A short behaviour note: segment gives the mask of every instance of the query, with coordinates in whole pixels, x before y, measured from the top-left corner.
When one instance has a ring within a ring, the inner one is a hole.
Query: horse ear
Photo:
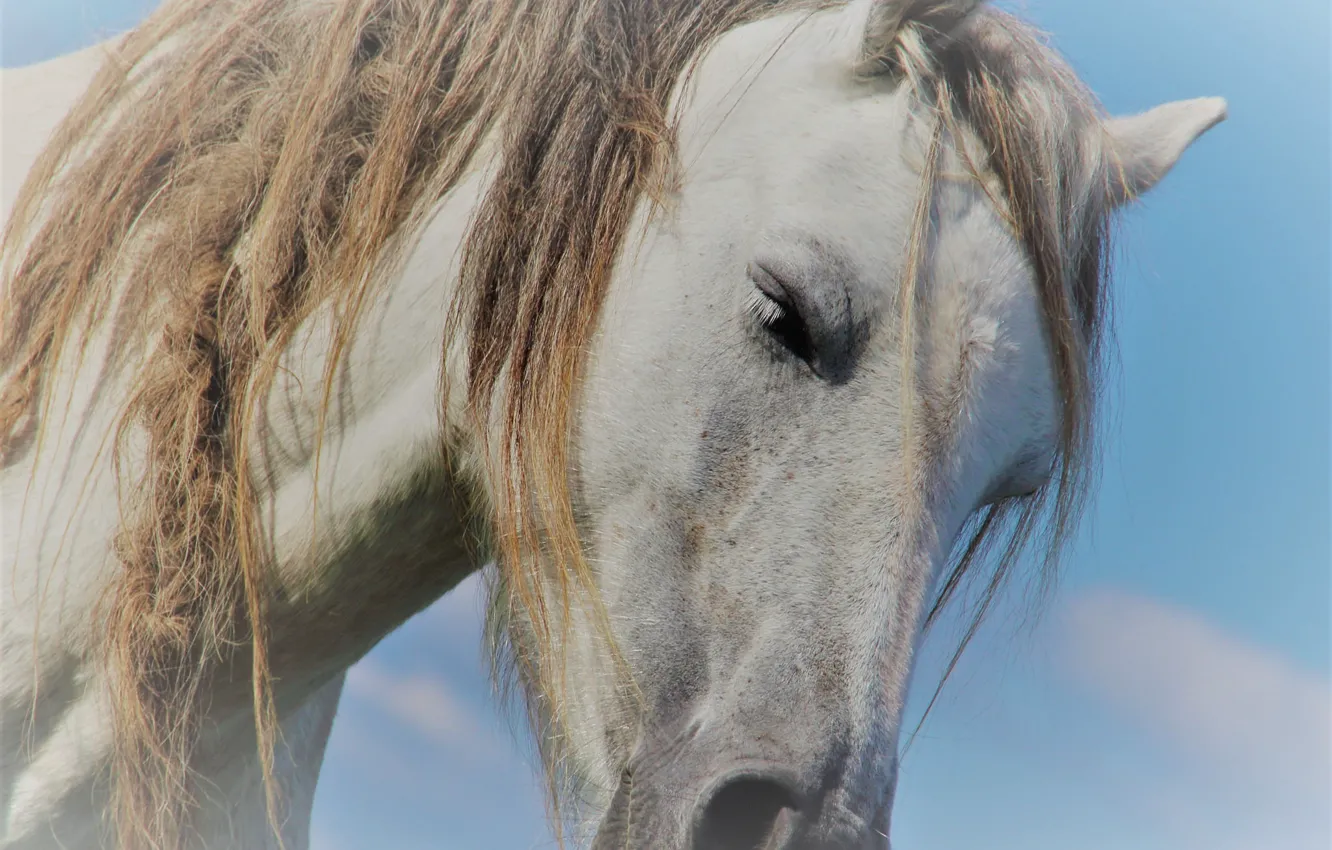
[[[1174,166],[1187,148],[1202,135],[1227,117],[1227,104],[1224,99],[1213,97],[1167,103],[1136,115],[1108,119],[1102,125],[1108,144],[1108,159],[1110,170],[1110,190],[1115,204],[1127,204],[1154,188]]]
[[[895,74],[902,70],[899,49],[902,45],[902,37],[910,29],[919,35],[927,52],[943,45],[968,16],[983,4],[985,0],[857,0],[848,10],[859,34],[859,53],[856,65],[869,74]]]

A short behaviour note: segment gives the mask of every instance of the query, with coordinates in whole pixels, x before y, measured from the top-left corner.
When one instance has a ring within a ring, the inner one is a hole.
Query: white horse
[[[924,627],[1004,530],[1009,533],[981,586],[993,595],[1022,543],[1044,527],[1052,564],[1089,481],[1111,217],[1158,182],[1197,137],[1224,117],[1224,101],[1202,98],[1110,120],[1023,22],[964,0],[652,0],[176,0],[124,39],[4,76],[5,273],[0,331],[3,548],[0,683],[0,848],[305,848],[313,793],[346,669],[392,630],[494,556],[493,619],[530,702],[553,788],[601,848],[851,848],[887,846],[900,719],[915,648]]]

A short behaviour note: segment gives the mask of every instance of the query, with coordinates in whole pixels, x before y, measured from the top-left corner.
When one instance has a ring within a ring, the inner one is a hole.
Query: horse
[[[973,0],[170,0],[135,30],[82,52],[4,74],[6,122],[0,421],[3,514],[0,847],[307,848],[312,798],[346,670],[392,630],[486,564],[496,671],[524,697],[547,776],[553,824],[600,849],[887,848],[905,696],[919,639],[964,585],[980,588],[977,621],[1032,547],[1031,588],[1046,588],[1095,481],[1096,411],[1107,350],[1113,221],[1227,113],[1220,97],[1173,102],[1112,118],[1029,23]]]

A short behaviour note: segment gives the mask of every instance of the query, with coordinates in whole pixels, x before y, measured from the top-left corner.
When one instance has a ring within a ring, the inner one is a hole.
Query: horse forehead
[[[693,187],[706,202],[695,213],[704,216],[720,213],[718,191],[728,202],[757,204],[760,219],[788,230],[832,237],[875,255],[857,258],[873,265],[900,253],[920,186],[921,166],[930,128],[913,118],[909,95],[903,86],[857,83],[835,19],[781,17],[744,26],[722,38],[702,60],[690,86],[679,94],[678,156],[684,171],[686,196]]]
[[[756,203],[766,236],[804,234],[833,244],[867,277],[861,284],[881,284],[893,291],[912,231],[933,124],[915,105],[909,87],[884,80],[857,81],[851,61],[856,34],[849,32],[846,16],[825,12],[781,15],[742,26],[722,37],[701,60],[691,88],[679,93],[681,162],[706,204],[695,213],[704,217],[721,214],[712,183],[742,206],[746,201],[735,194],[737,176],[752,184],[748,200]],[[1015,300],[1032,295],[1029,263],[1017,234],[1009,226],[1000,187],[982,184],[970,168],[982,148],[964,124],[957,139],[946,133],[929,226],[933,234],[929,274],[943,278],[943,296],[964,312],[1007,312]]]
[[[854,82],[851,52],[838,43],[841,20],[827,11],[816,15],[800,14],[779,15],[744,25],[722,36],[700,59],[697,67],[673,99],[680,119],[681,152],[688,161],[726,153],[728,144],[743,144],[752,155],[776,151],[827,133],[814,119],[828,120],[831,114],[840,112],[861,94]]]

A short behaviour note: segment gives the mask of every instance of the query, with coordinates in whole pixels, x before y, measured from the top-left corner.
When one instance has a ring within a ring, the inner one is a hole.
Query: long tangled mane
[[[133,432],[147,439],[142,466],[122,496],[124,519],[116,548],[122,570],[105,617],[116,726],[113,811],[122,848],[186,845],[194,796],[190,768],[208,682],[238,652],[249,653],[259,745],[273,818],[278,807],[271,775],[276,720],[265,648],[265,550],[256,523],[248,454],[280,356],[300,324],[322,315],[332,322],[334,346],[324,374],[324,408],[363,306],[389,275],[398,243],[465,174],[486,138],[498,138],[498,169],[465,243],[458,302],[449,316],[450,337],[465,334],[470,411],[492,439],[488,518],[506,599],[529,626],[537,649],[521,666],[528,688],[546,707],[559,707],[555,624],[587,577],[568,491],[567,433],[584,351],[635,205],[668,187],[674,128],[668,100],[701,51],[734,26],[781,10],[829,5],[821,0],[172,0],[122,42],[30,172],[4,235],[5,288],[0,327],[0,462],[8,462],[38,438],[51,399],[42,382],[70,357],[77,363],[98,325],[126,328],[116,346],[145,355],[119,424],[118,445]],[[1103,308],[1107,211],[1100,172],[1083,173],[1101,154],[1068,132],[1094,118],[1090,97],[1026,28],[995,12],[951,41],[931,38],[930,9],[951,4],[903,0],[899,31],[866,49],[864,74],[901,73],[944,122],[971,127],[987,151],[976,171],[993,175],[1035,270],[1064,407],[1059,472],[1048,494],[990,509],[944,586],[933,619],[996,530],[1012,518],[1013,538],[986,588],[987,604],[1052,494],[1051,553],[1067,534],[1086,488]],[[537,574],[532,553],[557,567]]]

